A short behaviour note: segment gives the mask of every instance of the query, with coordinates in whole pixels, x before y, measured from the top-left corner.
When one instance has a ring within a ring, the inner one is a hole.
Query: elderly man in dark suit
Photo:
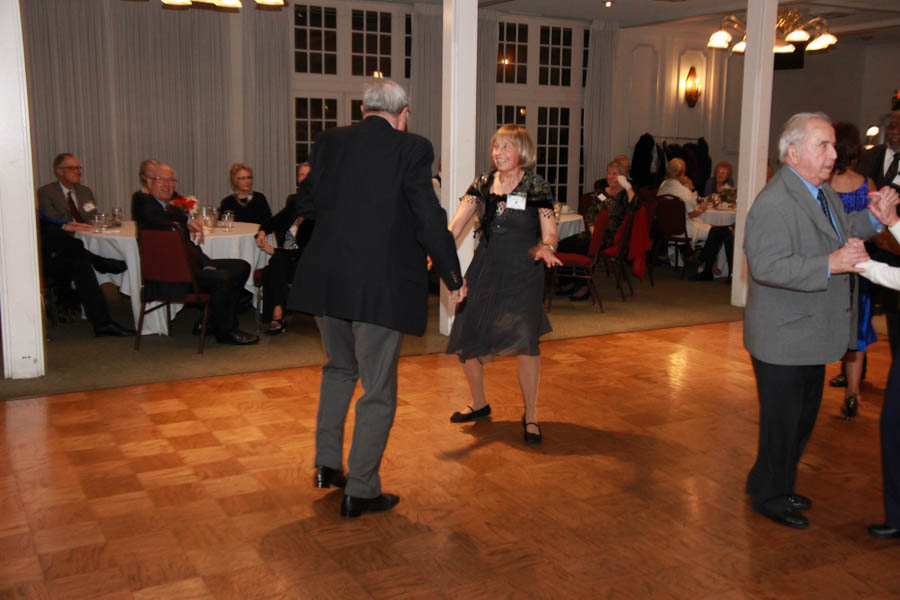
[[[862,240],[875,235],[887,221],[898,196],[888,188],[871,194],[870,210],[846,215],[838,196],[827,183],[836,157],[834,131],[827,116],[821,113],[800,113],[788,119],[778,144],[783,166],[769,181],[752,205],[746,221],[745,248],[749,266],[748,293],[744,324],[744,344],[750,353],[757,382],[760,411],[758,457],[748,476],[746,489],[754,510],[779,523],[794,528],[808,528],[809,522],[799,511],[811,508],[811,500],[795,492],[796,467],[814,426],[822,396],[826,363],[837,361],[849,347],[855,347],[857,318],[853,273],[862,272],[855,265],[868,258]]]
[[[211,305],[213,317],[213,327],[217,341],[224,344],[245,345],[258,343],[259,339],[257,335],[247,333],[238,329],[236,312],[238,299],[250,272],[250,265],[242,259],[211,259],[189,239],[185,239],[192,262],[196,269],[195,275],[198,287],[204,292],[211,294]],[[149,194],[136,192],[133,199],[134,218],[138,225],[145,228],[164,227],[173,222],[180,223],[185,229],[185,236],[189,230],[197,234],[202,242],[202,226],[170,202],[174,196],[176,179],[174,171],[168,165],[160,164],[155,166],[148,182]],[[200,327],[194,327],[198,333]]]
[[[98,210],[91,189],[81,184],[82,166],[76,157],[69,153],[62,153],[55,157],[53,165],[57,181],[44,185],[37,190],[38,212],[41,234],[41,248],[44,272],[64,288],[69,290],[69,282],[74,283],[77,303],[83,306],[87,317],[91,322],[96,336],[127,336],[135,334],[134,330],[120,325],[110,318],[107,304],[98,284],[94,270],[104,273],[122,273],[126,268],[125,261],[98,256],[86,250],[82,242],[73,236],[75,231],[93,229],[87,223]]]
[[[379,468],[396,409],[398,351],[403,333],[424,334],[427,305],[426,254],[430,256],[451,293],[451,301],[458,302],[465,297],[465,286],[445,215],[431,186],[432,145],[424,138],[405,132],[409,111],[407,94],[399,84],[387,79],[375,79],[366,85],[363,97],[363,121],[353,126],[326,130],[318,136],[310,157],[311,173],[299,187],[298,215],[316,220],[316,227],[300,260],[288,307],[315,315],[327,357],[322,374],[316,437],[316,487],[346,486],[340,510],[344,517],[356,517],[362,513],[388,510],[399,502],[397,495],[382,493]],[[361,379],[364,393],[356,405],[356,419],[346,481],[341,470],[344,423],[357,379]]]

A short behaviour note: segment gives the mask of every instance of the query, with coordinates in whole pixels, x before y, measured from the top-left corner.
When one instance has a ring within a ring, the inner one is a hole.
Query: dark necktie
[[[892,160],[885,175],[885,184],[891,184],[896,176],[898,172],[898,165],[900,165],[900,152],[895,152]]]
[[[823,190],[819,188],[817,196],[818,201],[822,210],[842,244],[843,242],[843,238],[835,223],[832,218],[831,212],[825,195]]]
[[[68,208],[72,215],[73,220],[80,223],[84,222],[73,199],[72,192],[68,191],[66,195],[67,198]]]

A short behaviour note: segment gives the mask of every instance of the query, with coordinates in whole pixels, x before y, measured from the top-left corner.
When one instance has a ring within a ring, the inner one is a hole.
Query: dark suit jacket
[[[139,227],[148,228],[158,228],[167,226],[170,222],[176,222],[183,225],[188,248],[191,253],[191,259],[194,267],[198,269],[211,264],[211,259],[203,253],[199,247],[190,240],[187,223],[188,219],[186,214],[178,208],[170,204],[163,208],[154,196],[140,192],[135,192],[132,198],[132,205],[133,217]]]
[[[62,221],[72,221],[74,216],[70,214],[67,200],[57,180],[42,186],[37,190],[38,210],[43,216]],[[96,203],[91,189],[81,184],[75,184],[72,189],[76,197],[80,215],[83,222],[90,222],[91,216],[97,212]],[[85,205],[93,205],[92,210],[84,210]]]
[[[884,143],[863,152],[857,161],[855,169],[858,173],[872,178],[875,183],[877,189],[880,189],[889,183],[885,180],[884,161],[887,147]]]
[[[423,335],[426,323],[428,282],[426,267],[426,254],[430,255],[440,275],[451,290],[460,288],[463,282],[454,242],[447,228],[446,214],[435,196],[431,181],[432,147],[424,137],[396,130],[383,117],[371,116],[353,126],[326,130],[318,136],[310,158],[311,172],[299,187],[298,214],[316,221],[315,229],[299,263],[288,303],[288,307],[310,313],[375,324],[406,333]]]

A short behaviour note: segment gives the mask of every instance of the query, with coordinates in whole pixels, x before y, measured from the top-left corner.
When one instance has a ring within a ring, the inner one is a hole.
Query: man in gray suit
[[[888,188],[871,194],[870,210],[847,215],[838,196],[827,183],[836,157],[835,134],[828,117],[821,113],[799,113],[788,120],[778,142],[782,166],[757,197],[747,217],[744,245],[749,267],[748,295],[744,323],[744,342],[752,361],[757,382],[760,411],[758,457],[748,476],[746,489],[754,510],[779,523],[794,528],[808,528],[809,522],[799,511],[811,508],[811,500],[794,492],[797,465],[814,426],[824,387],[825,364],[838,360],[848,348],[855,347],[857,322],[854,273],[861,271],[854,266],[868,257],[862,240],[878,233],[897,201],[897,194]]]

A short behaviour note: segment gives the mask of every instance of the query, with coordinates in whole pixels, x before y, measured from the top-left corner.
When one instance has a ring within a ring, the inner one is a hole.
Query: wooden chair
[[[679,257],[681,260],[681,278],[684,278],[685,270],[685,259],[682,252],[691,250],[691,240],[686,231],[686,215],[684,203],[681,199],[671,195],[657,196],[657,206],[656,215],[657,229],[662,240],[666,242],[667,253],[669,247],[675,247],[675,268],[678,269]]]
[[[555,255],[564,263],[552,269],[551,282],[548,297],[548,313],[552,308],[553,291],[556,287],[559,275],[586,281],[593,305],[597,304],[603,313],[602,302],[596,290],[593,280],[593,273],[599,257],[604,231],[608,218],[608,210],[600,210],[595,218],[594,229],[590,241],[587,255],[576,253],[559,252]]]
[[[604,263],[608,273],[611,268],[616,280],[617,289],[619,289],[623,303],[627,299],[624,290],[624,284],[628,285],[630,291],[629,295],[633,295],[634,291],[628,275],[629,266],[628,257],[632,227],[635,213],[634,209],[628,209],[625,217],[616,232],[613,245],[601,251],[598,256]]]
[[[203,354],[211,298],[210,294],[201,293],[198,288],[191,263],[182,225],[173,222],[163,229],[149,229],[139,228],[137,238],[140,256],[142,284],[140,294],[141,306],[135,342],[135,350],[139,350],[144,315],[161,308],[165,308],[169,335],[172,335],[170,303],[202,305],[203,312],[198,354]],[[147,302],[161,302],[156,306],[147,311]]]

